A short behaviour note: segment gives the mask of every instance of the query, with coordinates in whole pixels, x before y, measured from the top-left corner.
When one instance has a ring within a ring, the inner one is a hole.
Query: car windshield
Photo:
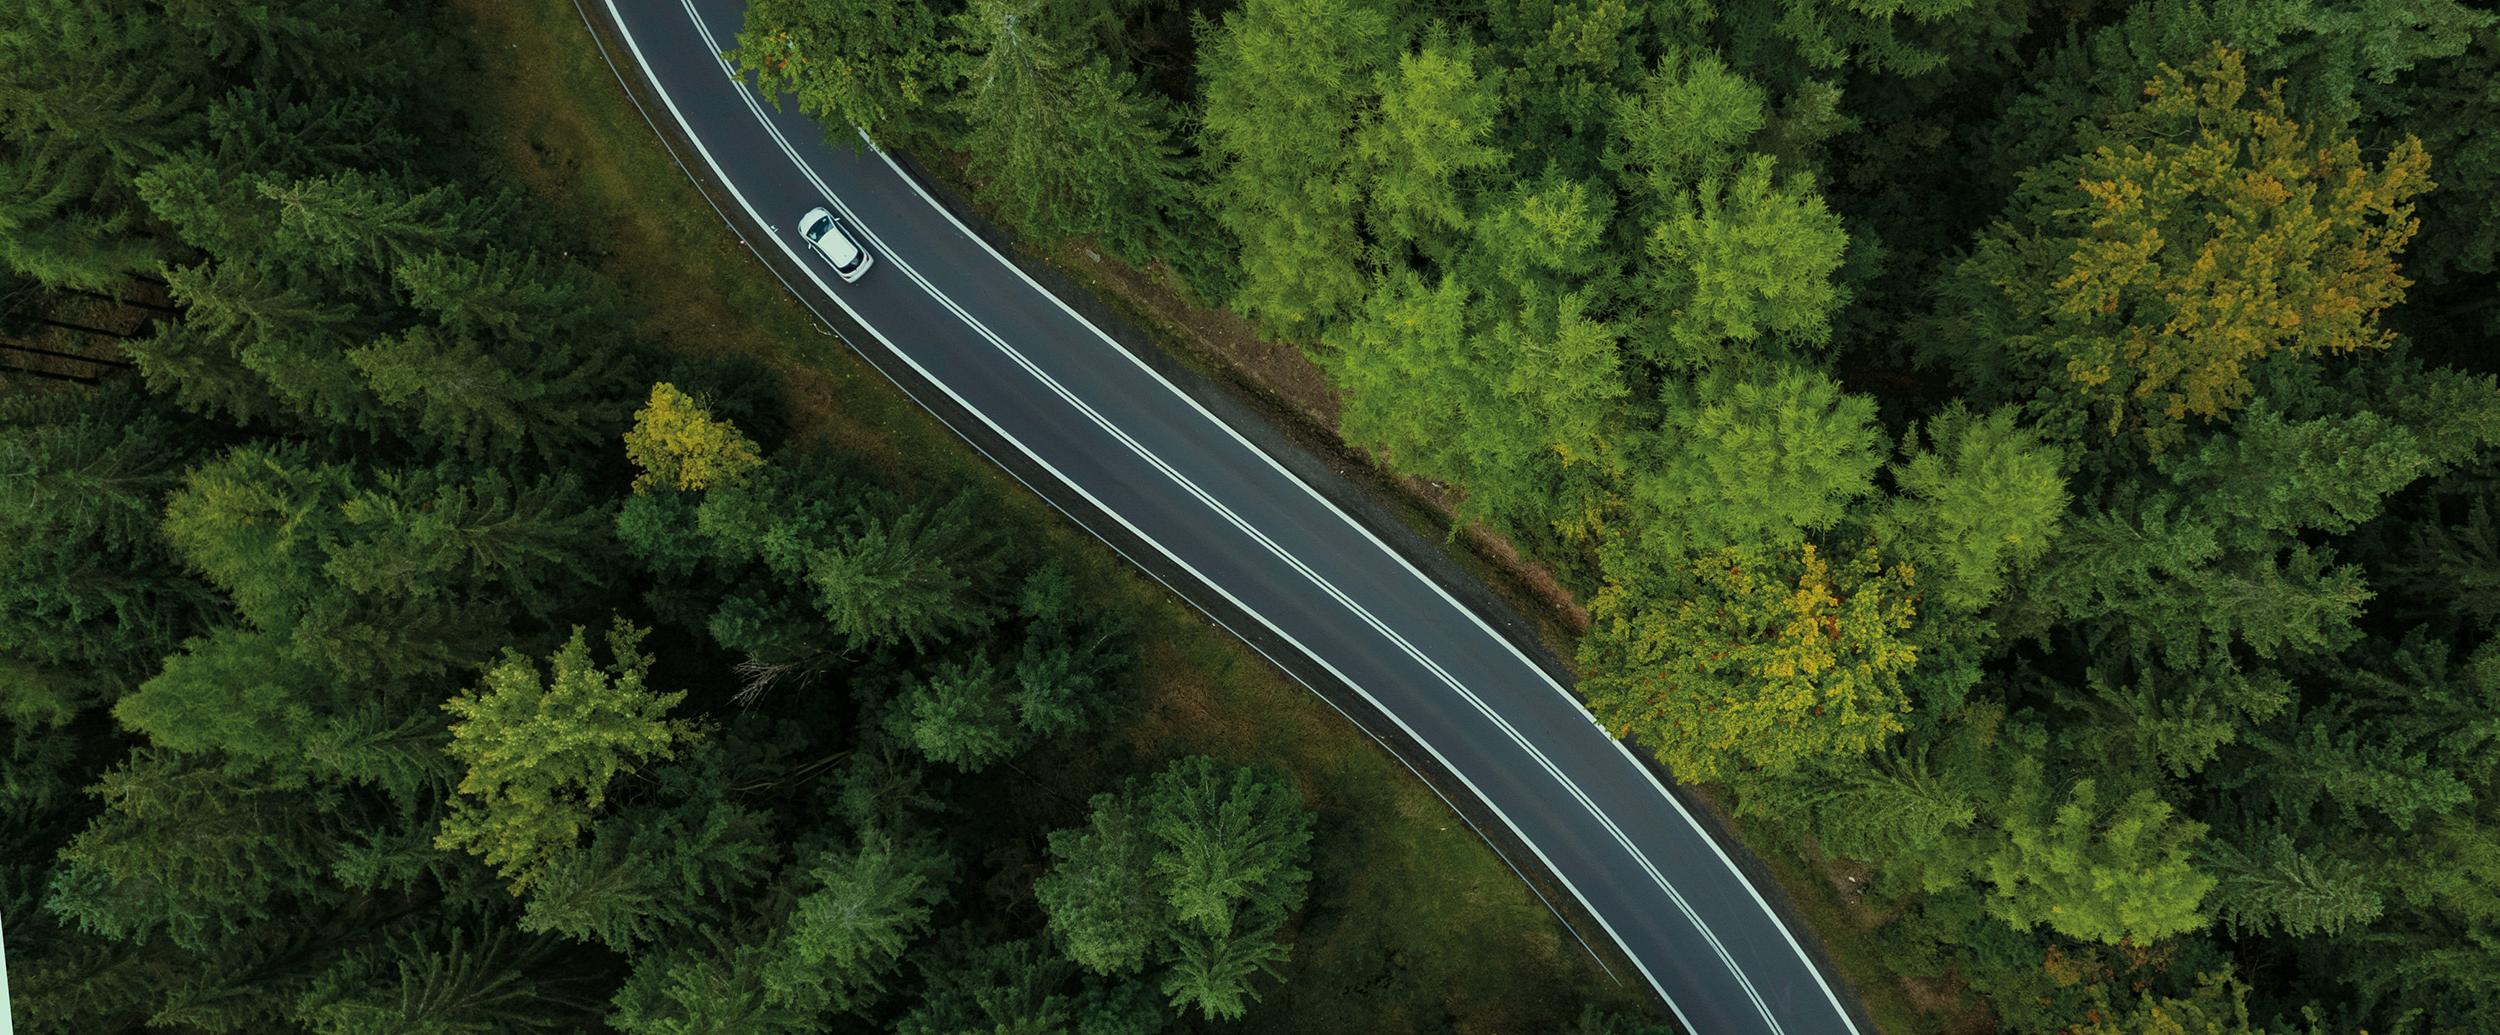
[[[825,236],[832,223],[831,217],[827,216],[818,219],[805,228],[804,233],[811,239],[820,239]]]

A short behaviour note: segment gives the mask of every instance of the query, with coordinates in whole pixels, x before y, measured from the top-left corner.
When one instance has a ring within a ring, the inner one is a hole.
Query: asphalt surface
[[[980,422],[966,433],[1003,463],[1056,480],[1043,495],[1082,498],[1069,513],[1180,589],[1214,592],[1261,650],[1296,652],[1390,719],[1414,746],[1476,798],[1587,909],[1689,1030],[1699,1033],[1858,1033],[1861,1025],[1782,919],[1704,826],[1641,763],[1597,726],[1561,682],[1396,551],[1000,256],[883,155],[800,115],[788,98],[776,108],[733,77],[719,55],[734,46],[744,4],[719,0],[598,0],[665,119],[695,145],[687,165],[728,193],[730,213],[768,229],[751,247],[807,274],[792,286],[813,306],[832,300],[851,343],[884,365],[896,357],[945,396],[931,407]],[[837,210],[877,261],[859,284],[844,284],[797,238],[796,218],[821,203]],[[994,455],[1001,440],[1017,455]]]

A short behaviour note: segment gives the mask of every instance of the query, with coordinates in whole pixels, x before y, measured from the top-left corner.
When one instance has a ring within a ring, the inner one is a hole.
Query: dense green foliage
[[[947,483],[884,484],[850,460],[783,442],[757,374],[672,357],[642,342],[580,241],[477,165],[463,125],[419,92],[448,71],[444,26],[392,2],[26,4],[0,10],[0,248],[9,320],[85,306],[147,315],[119,347],[136,369],[100,380],[0,382],[0,910],[7,916],[14,1020],[26,1032],[469,1032],[1164,1031],[1192,1012],[1238,1015],[1288,952],[1312,820],[1290,783],[1191,755],[1149,781],[1150,878],[1173,902],[1155,976],[1088,970],[1092,951],[1054,933],[1042,856],[1127,761],[1107,735],[1134,710],[1124,620],[1080,593],[1064,559],[999,525],[989,490]],[[995,806],[1041,754],[1099,759],[1058,813]],[[1083,104],[1142,104],[1098,59],[1031,85]],[[1133,219],[1127,193],[1167,173],[1141,167],[1140,179],[1052,186],[1116,191],[1098,217]],[[900,51],[879,53],[881,90],[917,74]],[[1013,141],[1052,142],[1064,126],[993,128]]]
[[[1396,470],[1456,487],[1460,518],[1509,536],[1588,596],[1595,625],[1581,645],[1583,689],[1597,715],[1790,840],[1872,865],[1876,944],[1905,976],[1956,976],[2010,1031],[2500,1030],[2500,770],[2491,714],[2500,704],[2500,533],[2493,517],[2500,402],[2490,347],[2500,328],[2500,17],[2460,0],[2235,0],[1622,3],[1611,0],[1344,0],[921,2],[897,7],[876,55],[963,54],[967,60],[880,94],[860,70],[903,67],[810,56],[861,25],[844,2],[759,3],[742,61],[796,85],[818,112],[911,113],[861,125],[893,143],[972,149],[976,190],[1036,236],[1090,235],[1304,346],[1343,393],[1342,433]],[[1102,881],[1101,913],[1053,912],[1097,970],[1154,959],[1144,806],[1112,798],[1059,850],[1062,880]],[[1097,155],[1112,126],[1164,133],[1121,166]],[[1028,113],[1001,109],[1046,82],[1065,102]]]
[[[1460,517],[1511,537],[1588,596],[1582,689],[1600,718],[1787,838],[1872,867],[1876,943],[1905,976],[1956,979],[2010,1032],[2500,1029],[2500,499],[2500,389],[2488,353],[2500,316],[2500,18],[2460,0],[2238,0],[1628,3],[1609,1],[756,0],[735,57],[759,82],[891,145],[961,150],[978,192],[1029,234],[1090,239],[1302,344],[1344,393],[1343,433],[1397,470],[1455,486]],[[1285,949],[1313,833],[1287,781],[1194,759],[1104,791],[1020,861],[972,845],[964,819],[1034,750],[1103,729],[1122,688],[1123,637],[1058,568],[985,523],[971,489],[883,486],[838,459],[780,446],[734,379],[645,349],[564,231],[438,142],[463,130],[416,100],[441,67],[422,16],[385,3],[18,2],[0,11],[0,254],[12,312],[86,291],[160,314],[123,346],[137,379],[0,390],[0,807],[17,1019],[30,1029],[819,1031],[1142,1030],[1247,1010]]]

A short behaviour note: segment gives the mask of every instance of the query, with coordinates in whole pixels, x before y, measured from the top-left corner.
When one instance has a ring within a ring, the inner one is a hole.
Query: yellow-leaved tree
[[[2350,136],[2321,141],[2287,111],[2279,85],[2251,90],[2241,54],[2220,45],[2184,70],[2166,66],[2145,85],[2142,103],[2100,126],[2091,152],[2033,171],[2008,220],[1985,236],[1961,271],[1962,289],[1993,316],[1976,336],[1986,348],[1999,343],[2066,387],[2111,436],[2139,429],[2155,450],[2178,442],[2190,418],[2224,418],[2252,397],[2251,368],[2270,355],[2302,357],[2386,346],[2394,337],[2377,320],[2412,284],[2400,270],[2399,254],[2418,228],[2411,201],[2431,187],[2428,157],[2416,139],[2402,139],[2373,167]]]
[[[1640,736],[1682,779],[1707,780],[1738,768],[1782,773],[1818,757],[1863,754],[1904,728],[1900,716],[1909,709],[1902,679],[1916,661],[1916,649],[1903,638],[1914,618],[1913,572],[1907,565],[1886,565],[1872,548],[1833,565],[1809,543],[1793,551],[1722,550],[1693,561],[1691,590],[1672,602],[1646,607],[1618,583],[1592,601],[1593,628],[1584,646],[1582,689],[1595,713],[1618,736]]]
[[[635,415],[635,423],[624,435],[628,458],[640,469],[632,488],[640,493],[656,486],[691,491],[739,483],[763,462],[757,445],[732,424],[714,417],[699,401],[666,382],[654,384],[647,405]]]

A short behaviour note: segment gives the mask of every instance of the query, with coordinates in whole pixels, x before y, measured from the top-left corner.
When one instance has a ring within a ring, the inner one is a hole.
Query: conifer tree
[[[2201,927],[2208,917],[2199,908],[2217,881],[2191,864],[2190,849],[2206,829],[2200,824],[2177,818],[2171,807],[2144,789],[2113,803],[2103,803],[2095,779],[2078,780],[2061,798],[2050,796],[2035,772],[2020,787],[2006,822],[2007,842],[1985,865],[1984,875],[1993,888],[1989,912],[2021,930],[2042,925],[2068,937],[2099,942],[2144,944]]]
[[[1916,563],[1927,598],[1949,607],[1974,611],[1995,601],[2010,575],[2026,570],[2043,557],[2060,528],[2067,502],[2061,452],[2017,424],[2009,409],[1978,417],[1955,405],[1937,416],[1925,427],[1925,447],[1891,468],[1897,491],[1878,520],[1888,537]]]
[[[619,620],[607,637],[610,661],[597,664],[579,626],[542,671],[534,661],[510,649],[485,675],[482,685],[444,703],[453,720],[448,751],[464,768],[457,797],[443,822],[437,846],[478,854],[519,892],[526,891],[560,855],[576,846],[606,802],[613,781],[647,763],[669,759],[694,733],[689,722],[664,717],[685,695],[650,691],[644,683],[652,660],[639,649],[646,632]]]
[[[1215,215],[1241,244],[1241,286],[1235,307],[1281,330],[1303,333],[1330,327],[1358,302],[1362,294],[1362,182],[1355,133],[1370,98],[1372,76],[1389,65],[1398,49],[1392,18],[1367,0],[1255,0],[1225,16],[1201,49],[1204,146],[1217,165],[1215,188],[1225,198]]]
[[[1064,35],[1082,27],[1039,0],[977,0],[952,19],[960,88],[953,103],[969,123],[965,144],[985,196],[1003,203],[1006,215],[1020,228],[1044,237],[1075,236],[1101,238],[1114,253],[1141,263],[1153,258],[1149,247],[1166,233],[1165,223],[1187,189],[1168,105],[1094,50],[1092,40]]]
[[[906,141],[925,124],[919,111],[933,96],[944,75],[937,13],[921,0],[761,0],[748,9],[731,58],[770,98],[793,92],[803,113],[855,128],[882,142]]]

